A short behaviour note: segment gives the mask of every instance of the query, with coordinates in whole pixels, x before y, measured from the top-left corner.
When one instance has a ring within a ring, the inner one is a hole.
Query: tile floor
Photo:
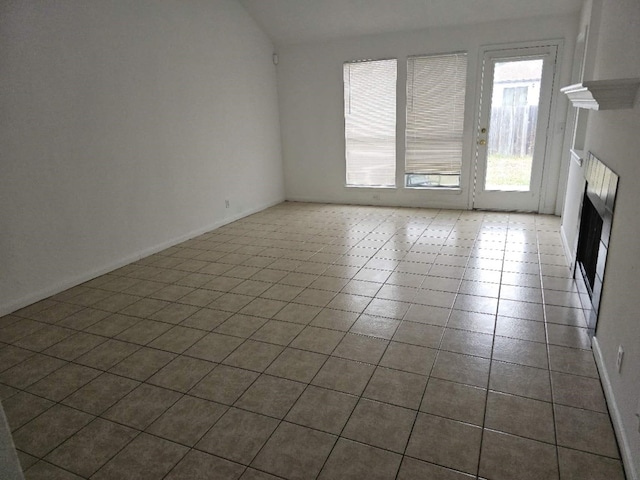
[[[530,215],[285,203],[178,245],[0,318],[0,394],[27,479],[355,479],[534,480],[624,479],[624,473],[578,301],[562,251],[556,217]]]

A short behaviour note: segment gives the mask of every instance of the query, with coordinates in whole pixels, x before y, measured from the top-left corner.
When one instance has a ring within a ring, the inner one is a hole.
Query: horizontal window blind
[[[395,186],[396,130],[396,94],[397,60],[388,60],[366,61],[345,63],[343,69],[344,81],[346,165],[346,184],[353,186]]]
[[[460,175],[462,156],[462,143],[467,62],[466,53],[444,55],[413,57],[408,58],[407,85],[407,109],[405,174],[415,174]]]

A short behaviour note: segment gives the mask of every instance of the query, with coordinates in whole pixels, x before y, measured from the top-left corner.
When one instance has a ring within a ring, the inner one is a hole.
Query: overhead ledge
[[[633,108],[640,84],[640,78],[633,78],[629,79],[601,80],[587,81],[562,88],[561,91],[568,96],[574,107],[596,110],[605,110]]]

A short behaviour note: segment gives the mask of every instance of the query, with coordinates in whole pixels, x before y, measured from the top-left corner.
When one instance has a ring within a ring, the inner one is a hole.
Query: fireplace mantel
[[[574,107],[596,110],[607,110],[633,108],[640,85],[640,78],[627,78],[629,79],[599,80],[585,81],[581,83],[568,86],[560,90],[568,96]]]

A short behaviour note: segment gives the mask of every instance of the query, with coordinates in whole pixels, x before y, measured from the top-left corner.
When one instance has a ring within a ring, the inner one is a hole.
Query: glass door
[[[476,147],[476,163],[473,208],[480,209],[536,212],[539,208],[543,166],[544,166],[556,54],[556,46],[506,50],[493,50],[485,53],[482,68],[482,78]]]

